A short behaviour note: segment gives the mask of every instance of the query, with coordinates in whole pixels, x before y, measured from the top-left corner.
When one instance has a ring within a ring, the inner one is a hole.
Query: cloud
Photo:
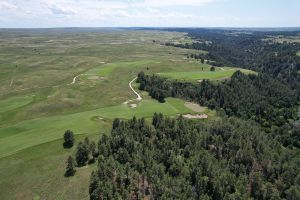
[[[71,26],[82,27],[87,26],[91,27],[112,26],[180,26],[184,27],[189,26],[236,26],[240,25],[245,26],[247,23],[253,26],[262,22],[258,19],[264,19],[266,24],[269,24],[270,19],[267,14],[258,15],[244,13],[241,9],[232,9],[232,5],[227,2],[234,4],[233,0],[0,0],[0,27],[67,27]],[[300,23],[294,22],[299,14],[295,14],[294,21],[290,19],[288,22],[293,21],[294,24]],[[279,17],[272,20],[276,25]],[[265,20],[262,16],[267,16]],[[256,16],[257,18],[251,17]]]
[[[0,1],[0,10],[7,10],[16,9],[17,7],[17,6],[8,2],[4,1]]]
[[[73,15],[77,13],[77,11],[71,8],[59,6],[60,5],[49,5],[48,7],[54,15]]]
[[[161,7],[178,6],[202,6],[202,5],[210,3],[214,1],[215,0],[146,0],[140,4],[145,6],[152,7]]]

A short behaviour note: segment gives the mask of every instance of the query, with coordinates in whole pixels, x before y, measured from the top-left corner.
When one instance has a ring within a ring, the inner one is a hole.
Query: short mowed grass
[[[19,97],[13,97],[3,100],[0,101],[0,114],[7,111],[13,110],[26,105],[33,101],[33,97],[31,96],[21,96]]]
[[[250,70],[235,68],[229,68],[225,67],[223,68],[217,68],[216,71],[205,70],[201,71],[188,71],[174,72],[170,72],[158,73],[158,75],[165,77],[180,80],[189,81],[204,80],[202,79],[217,80],[227,79],[229,78],[238,70],[246,74],[254,74],[256,73]]]
[[[77,134],[83,134],[100,133],[100,130],[105,130],[105,128],[110,127],[110,124],[114,118],[129,119],[134,116],[139,117],[152,117],[154,112],[160,112],[167,116],[177,115],[178,114],[193,113],[193,111],[184,106],[184,101],[172,98],[168,98],[165,103],[160,103],[155,100],[149,99],[144,100],[137,104],[137,108],[132,108],[128,105],[123,104],[109,107],[106,107],[90,111],[83,112],[67,115],[60,116],[46,117],[25,121],[6,127],[0,128],[0,158],[9,155],[26,148],[62,138],[63,132],[68,129],[72,129]]]

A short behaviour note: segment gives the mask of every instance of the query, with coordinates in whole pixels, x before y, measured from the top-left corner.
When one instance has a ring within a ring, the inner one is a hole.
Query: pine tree
[[[89,151],[87,147],[81,142],[80,141],[77,147],[76,158],[77,165],[80,167],[85,165],[89,158]]]
[[[67,160],[67,164],[65,173],[65,177],[69,177],[74,175],[76,171],[75,168],[75,162],[72,156],[69,156]]]
[[[64,137],[64,142],[63,144],[64,148],[71,148],[74,144],[74,134],[71,130],[67,130],[66,132],[65,130]]]

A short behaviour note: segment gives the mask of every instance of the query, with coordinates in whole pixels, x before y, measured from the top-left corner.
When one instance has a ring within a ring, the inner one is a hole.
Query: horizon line
[[[77,26],[63,26],[61,27],[0,27],[0,29],[70,29],[75,28],[73,29],[80,28],[228,28],[247,29],[280,29],[299,28],[300,30],[300,26],[277,26],[279,27],[273,26]]]

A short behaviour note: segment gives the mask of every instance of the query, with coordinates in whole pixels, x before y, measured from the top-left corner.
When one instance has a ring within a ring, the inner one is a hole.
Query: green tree
[[[87,147],[81,142],[80,141],[77,147],[76,158],[77,165],[80,167],[85,165],[89,158],[89,151]]]
[[[69,177],[74,175],[76,171],[75,168],[75,162],[72,156],[69,156],[66,163],[67,163],[66,169],[65,172],[65,177]]]
[[[291,188],[287,190],[287,200],[299,200],[300,198],[300,186],[292,186]]]
[[[90,151],[93,158],[97,157],[96,146],[95,142],[93,140],[90,144]]]
[[[74,144],[74,135],[72,131],[71,130],[67,130],[66,132],[65,130],[64,137],[64,142],[63,144],[64,148],[71,148]]]

